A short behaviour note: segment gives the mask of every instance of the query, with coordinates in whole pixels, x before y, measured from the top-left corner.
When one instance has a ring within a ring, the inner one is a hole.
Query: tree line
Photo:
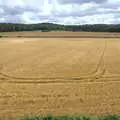
[[[9,32],[24,31],[40,31],[44,32],[55,31],[72,31],[76,32],[74,31],[78,32],[76,31],[80,32],[78,31],[94,32],[120,32],[120,24],[115,25],[113,24],[107,25],[109,24],[100,24],[88,25],[90,24],[84,25],[62,25],[50,23],[46,23],[34,24],[20,24],[4,23],[0,23],[0,32]]]

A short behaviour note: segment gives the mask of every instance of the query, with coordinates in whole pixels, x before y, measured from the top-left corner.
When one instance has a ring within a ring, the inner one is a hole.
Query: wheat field
[[[19,117],[30,115],[41,115],[51,114],[55,115],[76,114],[104,115],[105,114],[120,114],[120,50],[120,38],[108,38],[110,39],[102,38],[19,38],[0,38],[0,118]]]

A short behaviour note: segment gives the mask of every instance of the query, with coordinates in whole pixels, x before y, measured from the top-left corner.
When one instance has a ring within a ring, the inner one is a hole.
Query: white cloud
[[[0,0],[0,16],[1,14],[0,22],[4,22],[21,23],[33,23],[50,22],[64,24],[104,24],[102,23],[109,24],[120,23],[120,14],[119,16],[120,10],[120,0]]]

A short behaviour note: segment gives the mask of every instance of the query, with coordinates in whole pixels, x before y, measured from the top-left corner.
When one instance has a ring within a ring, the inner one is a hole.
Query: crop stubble
[[[76,113],[81,114],[95,114],[99,115],[106,114],[120,114],[120,75],[119,76],[120,70],[120,46],[119,48],[120,42],[118,38],[105,39],[99,38],[75,38],[68,39],[58,38],[51,38],[47,39],[43,38],[7,38],[2,38],[0,41],[0,83],[0,117],[18,117],[27,115],[52,114],[58,115],[59,114],[72,114]]]

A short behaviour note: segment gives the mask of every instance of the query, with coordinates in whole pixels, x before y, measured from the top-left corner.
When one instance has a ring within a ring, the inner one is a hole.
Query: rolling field
[[[27,32],[6,32],[0,33],[0,36],[3,36],[8,37],[6,36],[13,37],[23,37],[21,36],[25,37],[29,36],[30,37],[42,37],[40,36],[44,37],[42,36],[46,37],[44,36],[49,37],[55,37],[62,36],[66,37],[64,36],[78,37],[78,36],[81,37],[119,37],[120,39],[120,34],[118,33],[103,32],[64,32],[66,31],[62,32],[44,32],[34,31],[30,32],[26,31]]]
[[[120,38],[111,38],[107,39],[103,38],[46,38],[0,38],[0,118],[19,117],[30,115],[51,114],[55,115],[74,114],[89,114],[93,115],[116,114],[120,114]]]

